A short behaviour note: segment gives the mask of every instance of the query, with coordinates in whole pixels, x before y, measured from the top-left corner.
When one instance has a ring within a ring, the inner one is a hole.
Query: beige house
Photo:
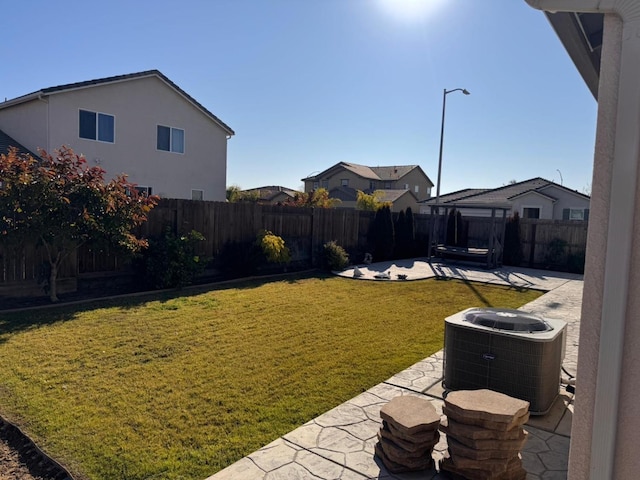
[[[528,218],[552,220],[588,220],[590,200],[589,196],[539,177],[493,189],[466,189],[440,196],[439,201],[440,205],[455,204],[461,211],[463,215],[486,216],[491,214],[489,207],[507,208],[507,217],[517,213],[522,218]],[[420,208],[420,213],[429,214],[435,202],[433,198],[421,203]],[[471,207],[468,211],[464,211],[465,204]],[[487,210],[480,208],[487,206]]]
[[[572,426],[568,480],[636,480],[640,471],[640,456],[637,451],[640,428],[640,377],[637,372],[640,361],[640,75],[640,2],[636,0],[526,0],[532,7],[545,11],[558,36],[598,103],[598,112],[583,297],[582,304],[575,404]]]
[[[63,145],[70,146],[77,153],[84,155],[90,165],[97,165],[105,169],[107,179],[124,173],[143,190],[161,197],[206,200],[225,201],[226,191],[227,140],[234,134],[233,130],[159,71],[152,70],[143,72],[51,87],[0,103],[0,130],[35,153],[41,147],[49,153]]]
[[[355,208],[358,190],[370,194],[378,190],[382,192],[381,200],[391,202],[393,211],[399,211],[411,207],[414,211],[418,212],[418,202],[430,198],[433,183],[418,165],[372,167],[345,162],[341,162],[317,174],[303,179],[305,191],[309,193],[319,188],[327,189],[330,197],[341,199],[340,208]]]

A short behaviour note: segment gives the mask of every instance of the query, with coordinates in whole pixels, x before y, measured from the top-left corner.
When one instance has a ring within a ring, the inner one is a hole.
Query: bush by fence
[[[239,274],[250,273],[254,260],[246,246],[254,243],[259,230],[267,230],[283,238],[290,252],[292,268],[304,266],[320,266],[323,260],[323,246],[328,242],[334,242],[348,252],[353,264],[361,263],[365,252],[371,252],[367,237],[376,212],[337,208],[333,209],[289,207],[243,203],[232,203],[163,199],[150,213],[148,222],[141,226],[139,233],[147,237],[161,237],[168,227],[178,234],[195,230],[206,238],[195,246],[195,254],[205,258],[214,258],[214,264],[222,270],[232,268]],[[576,271],[580,271],[586,245],[587,222],[520,219],[523,265],[527,266]],[[25,246],[17,251],[0,246],[0,295],[16,295],[37,288],[44,257],[38,246]],[[68,280],[68,289],[75,289],[75,280],[130,271],[130,263],[107,249],[87,245],[61,267],[60,278]],[[490,219],[479,217],[466,217],[465,221],[469,246],[485,246],[491,227]],[[413,214],[413,223],[415,254],[422,257],[428,254],[430,215]],[[561,251],[556,247],[554,264],[550,263],[549,248],[555,238],[564,241]],[[246,262],[244,269],[231,258]]]

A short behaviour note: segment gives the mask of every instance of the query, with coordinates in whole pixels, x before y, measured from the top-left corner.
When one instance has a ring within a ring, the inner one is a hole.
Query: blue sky
[[[466,88],[472,95],[448,94],[447,101],[441,194],[464,188],[493,187],[540,176],[581,192],[590,189],[597,105],[543,14],[528,7],[523,0],[209,0],[176,2],[137,0],[100,2],[23,0],[3,3],[3,32],[0,44],[0,97],[10,98],[55,85],[153,69],[160,70],[237,132],[229,142],[227,184],[250,188],[272,184],[300,188],[302,178],[342,161],[371,165],[419,165],[436,183],[443,89]]]

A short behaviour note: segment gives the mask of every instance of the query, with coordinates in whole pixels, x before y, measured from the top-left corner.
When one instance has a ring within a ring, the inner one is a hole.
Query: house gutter
[[[640,76],[640,3],[636,0],[526,0],[531,7],[549,12],[575,12],[611,14],[619,16],[622,21],[622,33],[617,91],[616,124],[610,132],[615,134],[610,190],[609,218],[605,258],[601,321],[600,339],[591,443],[590,480],[614,478],[614,464],[616,455],[616,442],[619,420],[618,409],[620,393],[629,286],[638,167],[640,155],[640,142],[637,137],[640,130],[640,91],[637,80]]]
[[[42,102],[46,104],[46,133],[45,131],[46,139],[46,143],[45,150],[47,153],[51,153],[50,144],[50,111],[48,97],[41,93],[39,93],[37,99]],[[40,152],[37,153],[40,154]]]
[[[40,99],[43,91],[39,91],[29,94],[2,102],[0,102],[0,109],[11,107],[11,106],[27,102],[34,100]]]

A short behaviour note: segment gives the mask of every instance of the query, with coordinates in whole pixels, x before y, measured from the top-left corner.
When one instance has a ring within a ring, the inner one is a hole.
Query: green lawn
[[[196,479],[200,480],[442,348],[445,317],[470,306],[519,307],[542,293],[453,281],[370,282],[331,277],[298,277],[286,280],[239,283],[204,292],[189,292],[22,313],[0,315],[0,412],[23,427],[42,446],[81,479]]]

